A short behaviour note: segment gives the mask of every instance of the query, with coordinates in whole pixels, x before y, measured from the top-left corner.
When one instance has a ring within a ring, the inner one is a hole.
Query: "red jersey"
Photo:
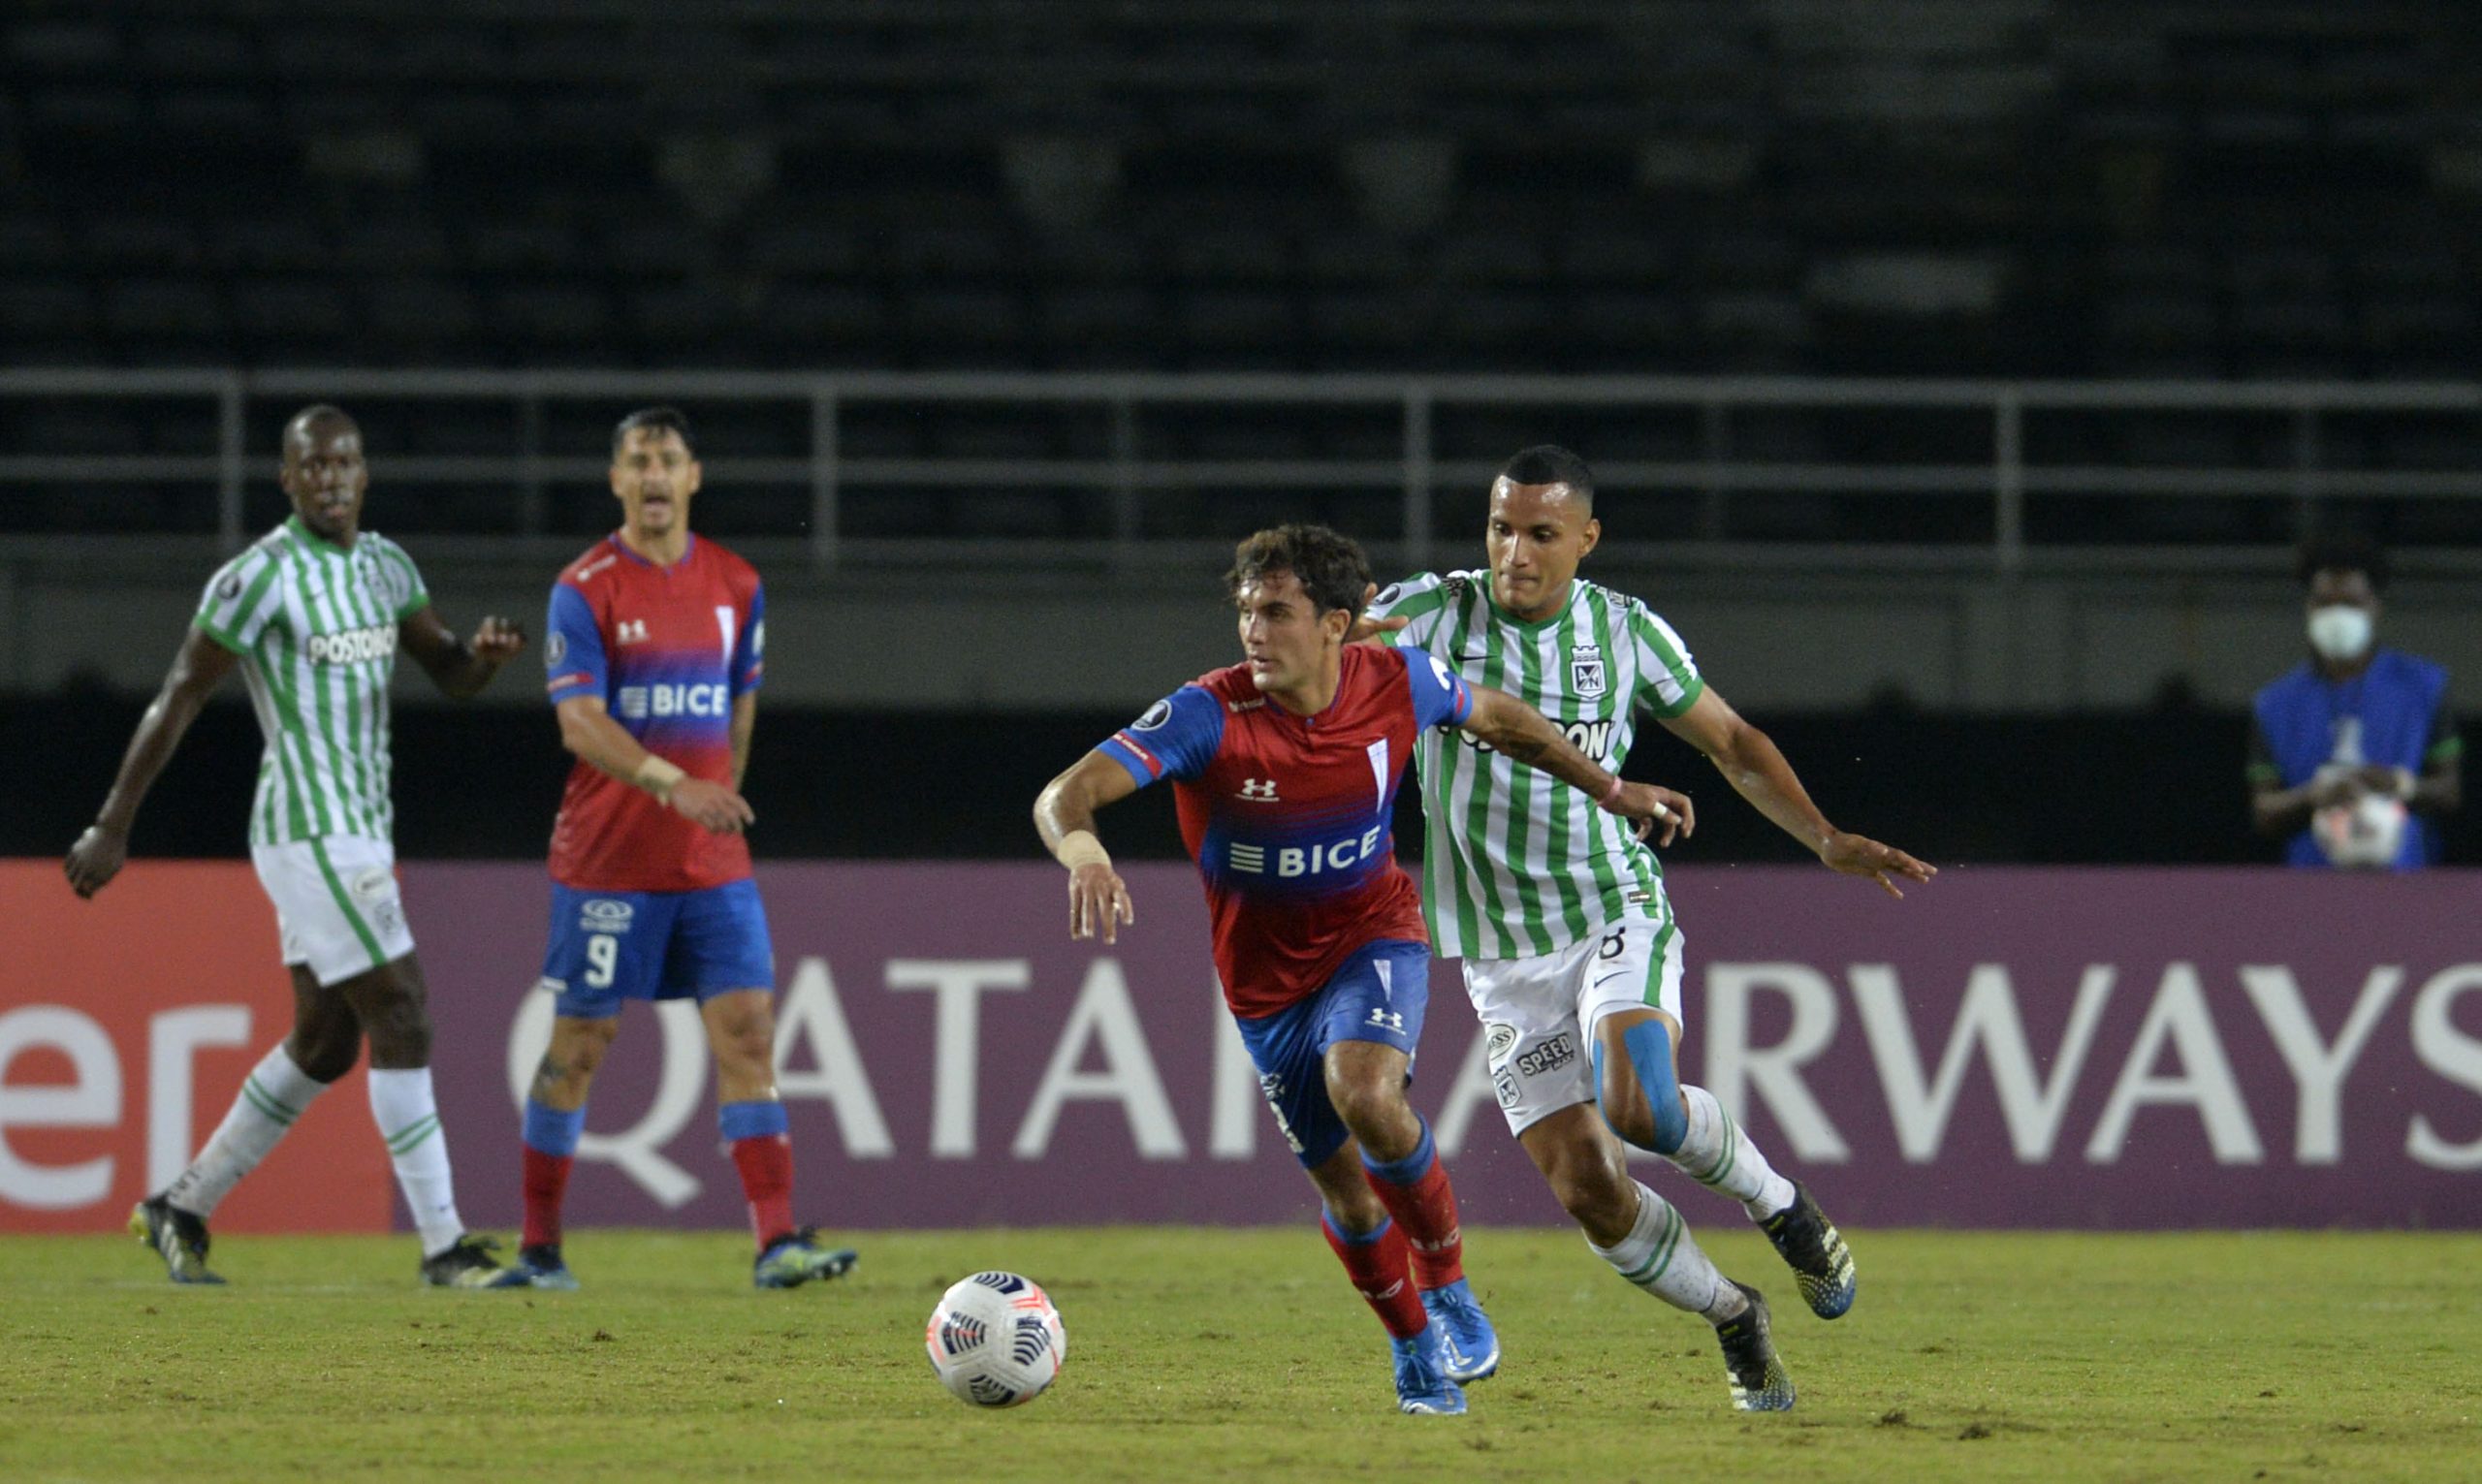
[[[732,785],[730,722],[736,699],[758,686],[763,666],[763,591],[754,568],[719,545],[693,536],[682,559],[661,567],[633,553],[616,534],[589,551],[562,572],[552,592],[544,650],[552,703],[591,695],[644,746],[697,778]],[[582,890],[680,892],[723,885],[751,875],[750,854],[743,835],[709,833],[637,787],[580,760],[568,777],[551,844],[550,873],[557,882]]]
[[[1213,955],[1230,1010],[1245,1019],[1272,1014],[1321,990],[1350,954],[1377,940],[1428,941],[1416,887],[1393,858],[1391,825],[1394,797],[1421,728],[1459,725],[1472,714],[1472,695],[1462,679],[1424,652],[1351,644],[1343,649],[1339,689],[1329,706],[1313,717],[1296,716],[1261,695],[1244,665],[1213,672],[1173,693],[1100,745],[1142,785],[1171,777],[1185,843],[1199,865],[1213,927]]]

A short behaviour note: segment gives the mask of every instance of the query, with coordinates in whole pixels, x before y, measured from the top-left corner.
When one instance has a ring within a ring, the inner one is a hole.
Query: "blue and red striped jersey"
[[[1142,785],[1173,779],[1183,839],[1199,866],[1213,928],[1213,956],[1230,1009],[1246,1019],[1271,1014],[1319,991],[1352,952],[1382,938],[1427,942],[1416,886],[1393,859],[1391,827],[1394,797],[1421,728],[1461,725],[1472,714],[1472,695],[1461,678],[1422,651],[1351,644],[1343,649],[1339,690],[1327,708],[1313,716],[1296,716],[1260,694],[1244,665],[1212,672],[1167,697],[1099,745]]]
[[[692,537],[682,559],[666,567],[636,554],[616,534],[589,551],[562,572],[552,590],[544,649],[552,704],[582,696],[600,697],[609,714],[647,748],[697,777],[731,785],[730,726],[735,700],[760,684],[764,635],[763,591],[754,568],[716,543]],[[550,875],[563,885],[589,891],[689,891],[750,876],[750,855],[744,836],[707,832],[642,790],[580,760],[568,777],[550,849]]]

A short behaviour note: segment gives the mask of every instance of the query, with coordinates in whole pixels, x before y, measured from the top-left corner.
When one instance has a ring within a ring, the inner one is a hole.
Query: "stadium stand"
[[[270,363],[347,350],[360,363],[1064,366],[1091,361],[1099,330],[1117,364],[1291,367],[1510,363],[1544,369],[1802,370],[2025,374],[2456,372],[2475,349],[2460,229],[2479,186],[2455,85],[2474,43],[2434,7],[1960,3],[1729,5],[1690,2],[1523,7],[1021,6],[997,29],[958,6],[559,6],[28,5],[6,23],[0,285],[13,362]],[[79,187],[102,175],[127,184],[103,200]]]
[[[2384,0],[2345,7],[2021,0],[1889,0],[1861,13],[1830,0],[1333,6],[1303,0],[1226,5],[740,3],[688,10],[634,0],[428,5],[34,1],[0,26],[0,355],[10,365],[1521,371],[2049,377],[2457,378],[2476,362],[2472,219],[2482,189],[2466,86],[2482,53],[2444,8]],[[2044,514],[2108,539],[2246,542],[2283,535],[2239,502],[2097,499]],[[49,407],[16,419],[6,453],[170,451],[191,436],[197,413]],[[2482,448],[2468,418],[2322,432],[2322,467],[2371,472],[2471,467]],[[2095,460],[2293,462],[2284,428],[2262,448],[2230,426],[2165,433],[2123,420],[2087,431]],[[923,532],[1076,536],[1089,517],[1076,502],[997,490]],[[1047,457],[1057,428],[998,439],[945,410],[900,433],[847,429],[848,456],[883,437],[997,459]],[[1833,501],[1787,495],[1734,514],[1750,539],[1836,539],[1858,531]],[[1733,437],[1836,457],[1835,420],[1788,411]],[[2465,501],[2388,513],[2392,534],[2473,542]],[[1365,457],[1312,428],[1302,457]],[[18,512],[16,529],[77,522]]]

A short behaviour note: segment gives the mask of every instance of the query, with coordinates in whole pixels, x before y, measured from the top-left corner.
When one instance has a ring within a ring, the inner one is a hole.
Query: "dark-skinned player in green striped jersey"
[[[1461,734],[1425,732],[1418,755],[1427,828],[1423,898],[1438,953],[1461,957],[1468,993],[1483,1026],[1491,1078],[1508,1123],[1596,1251],[1630,1282],[1717,1327],[1734,1405],[1744,1410],[1789,1409],[1797,1392],[1774,1348],[1764,1296],[1719,1273],[1668,1202],[1628,1174],[1621,1141],[1661,1155],[1702,1184],[1741,1203],[1785,1258],[1813,1311],[1828,1319],[1844,1313],[1856,1294],[1854,1262],[1841,1236],[1806,1190],[1776,1172],[1707,1089],[1679,1082],[1682,944],[1652,847],[1602,816],[1589,798],[1546,784]],[[1573,453],[1546,444],[1516,454],[1492,484],[1486,527],[1487,570],[1420,575],[1378,592],[1353,633],[1424,647],[1472,681],[1504,689],[1534,706],[1616,775],[1643,710],[1708,757],[1740,795],[1836,871],[1872,878],[1893,896],[1936,872],[1898,849],[1834,828],[1814,805],[1777,747],[1705,684],[1678,635],[1640,601],[1578,578],[1575,569],[1600,540],[1590,468]]]
[[[439,618],[412,560],[393,542],[359,525],[368,476],[359,426],[337,407],[306,407],[285,426],[279,479],[295,513],[209,578],[199,611],[158,696],[142,718],[98,819],[70,849],[64,870],[79,896],[90,899],[121,870],[140,804],[209,695],[236,668],[241,672],[267,743],[248,827],[253,865],[272,903],[296,998],[292,1032],[251,1071],[226,1118],[189,1167],[132,1213],[130,1228],[180,1283],[221,1283],[207,1268],[207,1218],[227,1192],[267,1155],[315,1096],[352,1068],[368,1039],[370,1104],[422,1243],[421,1281],[459,1288],[523,1286],[461,1222],[429,1065],[431,1035],[424,982],[394,877],[389,684],[398,647],[410,653],[445,695],[474,696],[525,643],[516,624],[488,616],[466,642]]]

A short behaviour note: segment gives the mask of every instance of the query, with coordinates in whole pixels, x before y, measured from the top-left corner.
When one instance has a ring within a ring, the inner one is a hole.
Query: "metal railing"
[[[1744,508],[1763,499],[1823,497],[1868,502],[1964,502],[1951,536],[1891,547],[1888,555],[2006,575],[2098,545],[2093,529],[2032,520],[2050,501],[2250,502],[2273,507],[2257,545],[2271,552],[2337,501],[2459,502],[2482,493],[2482,384],[2091,382],[1642,376],[1090,373],[80,370],[0,368],[0,499],[72,488],[151,487],[212,505],[215,535],[228,548],[243,539],[247,489],[272,457],[275,424],[302,401],[498,404],[512,432],[504,453],[371,452],[390,484],[485,485],[510,492],[504,535],[550,537],[554,491],[600,489],[607,460],[598,443],[547,447],[557,413],[577,427],[652,400],[753,410],[801,428],[799,452],[746,458],[711,441],[702,451],[711,478],[798,490],[772,535],[827,570],[858,555],[902,562],[1105,560],[1124,568],[1198,548],[1219,498],[1352,495],[1365,515],[1385,508],[1385,528],[1354,531],[1405,566],[1427,566],[1439,550],[1445,507],[1461,551],[1474,507],[1492,473],[1511,427],[1589,420],[1671,428],[1666,437],[1613,454],[1586,445],[1604,493],[1662,495],[1673,520],[1658,531],[1633,526],[1626,540],[1693,560],[1740,560],[1766,549],[1787,559],[1812,548],[1800,532],[1771,541],[1747,535]],[[933,528],[855,530],[849,500],[863,489],[923,496],[1010,490],[1083,501],[1088,528],[1064,534],[955,538]],[[187,452],[50,451],[5,428],[44,403],[211,405],[213,445]],[[1101,426],[1101,437],[1061,434],[1037,454],[874,450],[854,444],[856,423],[993,410],[1032,426]],[[1232,418],[1280,420],[1289,413],[1356,420],[1344,448],[1200,453],[1156,433]],[[1741,431],[1753,418],[1912,418],[1924,433],[1884,454],[1820,445],[1782,453]],[[2204,460],[2151,456],[2115,431],[2164,418],[2209,430]],[[2363,429],[2412,420],[2432,425],[2427,467],[2367,457]],[[2261,458],[2211,457],[2254,440]],[[2482,550],[2482,507],[2474,507],[2473,536],[2459,544]],[[2036,436],[2077,425],[2094,436]],[[1850,556],[1855,531],[1828,535]],[[1206,520],[1165,519],[1188,503]]]

